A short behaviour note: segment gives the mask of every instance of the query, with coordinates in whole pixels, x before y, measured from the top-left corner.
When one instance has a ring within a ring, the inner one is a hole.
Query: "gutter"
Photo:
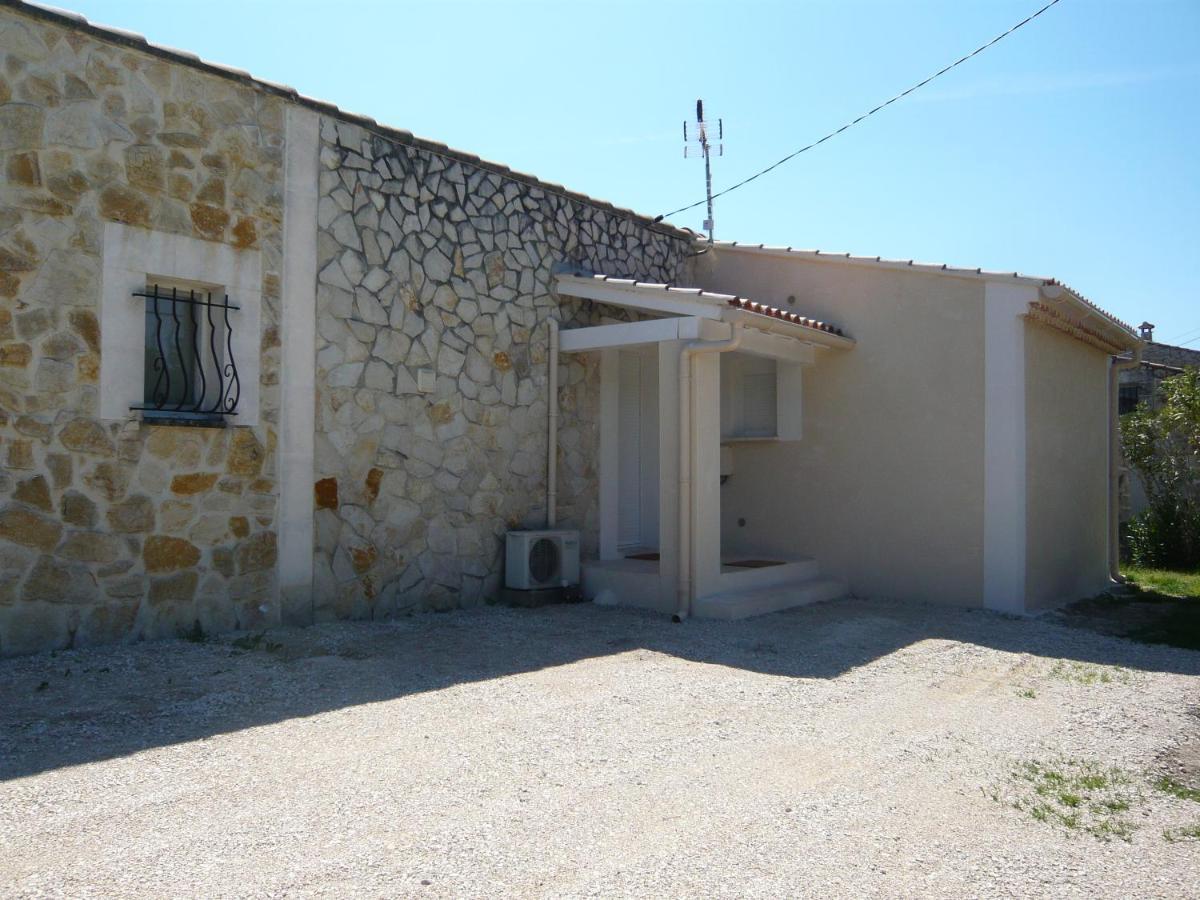
[[[1112,356],[1109,371],[1109,510],[1108,560],[1110,580],[1118,584],[1126,582],[1119,570],[1119,501],[1119,479],[1122,455],[1120,443],[1119,412],[1119,376],[1120,372],[1138,367],[1142,361],[1143,344],[1139,341],[1134,348],[1132,358],[1126,361]]]
[[[549,347],[548,358],[548,417],[546,527],[548,531],[556,528],[557,483],[557,440],[559,411],[558,390],[559,340],[559,325],[557,319],[552,318],[548,320],[548,341]]]
[[[673,622],[681,622],[690,615],[693,589],[692,566],[692,473],[695,445],[692,424],[693,393],[692,386],[692,356],[702,353],[722,353],[736,350],[740,345],[744,334],[742,321],[735,319],[731,324],[731,337],[724,340],[710,341],[698,340],[690,341],[681,348],[679,356],[679,461],[677,610],[673,618]]]

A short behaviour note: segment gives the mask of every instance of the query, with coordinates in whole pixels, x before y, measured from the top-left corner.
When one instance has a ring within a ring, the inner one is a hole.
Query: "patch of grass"
[[[1171,843],[1182,841],[1200,841],[1200,823],[1187,826],[1183,826],[1172,828],[1164,828],[1163,835],[1166,840]]]
[[[1107,684],[1115,682],[1127,683],[1131,677],[1130,672],[1122,667],[1102,666],[1070,661],[1060,660],[1055,662],[1048,675],[1053,678],[1084,685]]]
[[[1132,630],[1128,636],[1147,643],[1158,643],[1191,649],[1200,649],[1200,572],[1186,572],[1152,569],[1128,568],[1121,573],[1128,578],[1133,589],[1133,603],[1138,604],[1157,604],[1161,610],[1156,619]]]
[[[1145,643],[1162,644],[1190,649],[1200,649],[1200,573],[1128,567],[1121,571],[1128,582],[1121,587],[1094,597],[1075,602],[1056,613],[1059,620],[1068,625],[1120,636]]]
[[[1121,815],[1130,811],[1139,798],[1135,792],[1133,779],[1125,772],[1086,761],[1063,758],[1048,762],[1026,761],[1010,772],[1009,791],[993,790],[992,798],[1027,813],[1036,821],[1074,832],[1087,833],[1100,840],[1130,840],[1137,825]]]
[[[232,646],[238,649],[249,651],[257,650],[261,649],[267,652],[276,652],[283,649],[283,645],[279,643],[266,639],[266,631],[255,634],[246,635],[236,639],[231,642]]]
[[[1200,803],[1200,789],[1190,787],[1167,775],[1162,775],[1154,783],[1154,787],[1160,791],[1170,794],[1180,799],[1192,801]]]
[[[1017,696],[1026,699],[1035,699],[1037,695],[1033,688],[1022,688],[1017,690]]]
[[[1192,573],[1158,569],[1149,569],[1130,567],[1122,570],[1122,574],[1143,591],[1156,593],[1172,598],[1192,600],[1200,602],[1200,572]]]

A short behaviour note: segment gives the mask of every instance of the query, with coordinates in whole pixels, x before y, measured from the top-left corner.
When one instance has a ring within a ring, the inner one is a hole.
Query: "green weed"
[[[1125,683],[1129,682],[1131,678],[1131,673],[1122,667],[1100,666],[1072,661],[1058,660],[1048,672],[1049,677],[1073,683],[1085,685],[1108,684],[1116,682]]]
[[[1162,775],[1154,783],[1154,787],[1160,791],[1170,794],[1180,799],[1200,802],[1200,790],[1185,785],[1170,776]]]
[[[1006,793],[995,789],[990,796],[1030,815],[1035,821],[1063,828],[1068,831],[1085,833],[1101,840],[1116,838],[1129,841],[1136,825],[1120,815],[1130,810],[1138,798],[1132,790],[1133,780],[1126,773],[1114,768],[1105,768],[1090,762],[1063,758],[1047,763],[1032,761],[1023,762],[1010,772],[1010,790]]]

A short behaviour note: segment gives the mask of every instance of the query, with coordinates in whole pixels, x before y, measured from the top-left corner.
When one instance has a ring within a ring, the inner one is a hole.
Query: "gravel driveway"
[[[746,622],[672,624],[662,617],[585,605],[528,610],[487,609],[421,616],[393,623],[333,625],[271,632],[242,644],[171,641],[0,661],[0,895],[368,896],[1196,896],[1200,846],[1187,829],[1200,823],[1200,802],[1154,784],[1200,736],[1200,654],[976,611],[847,600]],[[1079,766],[1102,766],[1124,794],[1088,819],[1038,815],[1038,775]],[[1108,815],[1124,824],[1112,832],[1090,827]]]

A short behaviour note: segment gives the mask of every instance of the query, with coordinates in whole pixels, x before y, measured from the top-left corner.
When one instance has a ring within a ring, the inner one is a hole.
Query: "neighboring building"
[[[1140,366],[1120,371],[1119,377],[1119,414],[1124,415],[1134,411],[1142,403],[1155,410],[1161,404],[1160,385],[1163,380],[1182,373],[1186,367],[1200,368],[1200,350],[1156,342],[1152,339],[1155,325],[1144,321],[1139,327],[1139,335],[1143,342]],[[1121,473],[1120,496],[1120,518],[1123,523],[1144,511],[1149,503],[1141,477],[1134,470],[1123,468]]]
[[[1162,380],[1181,373],[1187,367],[1200,368],[1200,350],[1156,342],[1152,339],[1155,325],[1144,321],[1138,330],[1143,343],[1141,364],[1136,368],[1124,370],[1120,375],[1120,415],[1132,412],[1141,402],[1156,408],[1159,402],[1158,387]]]
[[[854,592],[1026,611],[1097,590],[1107,577],[1109,359],[1138,343],[1131,330],[1050,279],[698,242],[692,234],[300,96],[289,90],[51,9],[0,1],[0,653],[283,623],[394,616],[409,609],[477,605],[499,593],[504,532],[548,519],[547,422],[557,412],[557,520],[581,532],[587,590],[603,599],[726,617]],[[557,397],[549,397],[549,359],[560,351]]]

